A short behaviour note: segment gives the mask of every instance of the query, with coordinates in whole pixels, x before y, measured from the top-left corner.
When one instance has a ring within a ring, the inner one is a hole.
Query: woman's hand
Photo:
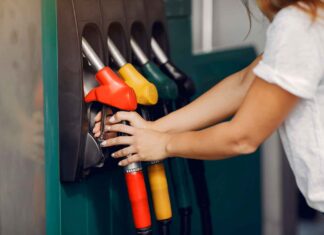
[[[117,158],[127,157],[127,158],[119,162],[119,166],[125,166],[129,164],[134,162],[147,161],[153,161],[162,160],[168,157],[166,147],[170,137],[170,135],[166,133],[163,133],[151,130],[145,127],[145,121],[137,123],[134,125],[142,125],[143,128],[138,128],[122,124],[107,125],[106,127],[107,131],[112,132],[118,132],[125,133],[131,136],[121,136],[114,138],[109,139],[105,141],[100,145],[103,147],[108,147],[120,145],[126,145],[129,146],[116,152],[112,154],[112,157]],[[135,117],[132,121],[140,121],[139,117]],[[115,117],[115,120],[123,120],[118,117]],[[127,120],[131,122],[129,116]]]
[[[118,123],[122,121],[127,121],[129,122],[131,126],[138,128],[145,129],[153,129],[153,123],[145,120],[137,113],[135,112],[128,112],[120,111],[115,114],[115,115],[106,117],[105,125],[106,124],[104,129],[106,133],[108,130],[108,126],[114,124]],[[100,128],[100,124],[102,116],[101,112],[100,111],[96,117],[95,116],[95,121],[96,123],[93,130],[94,136],[94,137],[98,138],[100,136],[101,132]]]

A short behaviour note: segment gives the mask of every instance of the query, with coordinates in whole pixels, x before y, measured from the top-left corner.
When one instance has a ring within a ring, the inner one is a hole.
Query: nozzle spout
[[[96,53],[84,37],[82,37],[82,50],[88,60],[91,64],[96,70],[97,72],[104,68],[104,65]]]
[[[151,44],[152,50],[154,54],[160,63],[163,64],[167,63],[169,60],[167,56],[158,43],[155,39],[155,38],[152,37],[151,40]]]
[[[130,42],[133,53],[135,54],[137,59],[138,59],[142,66],[143,65],[144,65],[148,63],[149,61],[148,57],[147,57],[143,51],[137,43],[133,38],[132,36]]]
[[[111,55],[115,61],[117,65],[117,66],[121,68],[122,67],[127,63],[125,59],[121,53],[112,40],[108,37],[107,42],[108,47],[109,51],[111,54]]]

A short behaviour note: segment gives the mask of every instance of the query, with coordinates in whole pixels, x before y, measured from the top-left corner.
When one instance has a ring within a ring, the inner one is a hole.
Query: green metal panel
[[[168,18],[167,24],[169,33],[168,36],[169,36],[171,56],[173,60],[177,62],[177,65],[185,67],[186,72],[193,72],[193,70],[190,70],[193,61],[192,48],[191,25],[191,17],[181,17],[179,18]]]
[[[192,57],[192,61],[190,61],[191,67],[194,71],[195,75],[192,77],[194,78],[198,88],[198,93],[200,94],[206,91],[218,82],[234,72],[242,69],[251,63],[255,59],[256,55],[254,48],[250,47],[238,48],[240,49],[229,50],[213,53],[204,54],[196,55]]]
[[[42,0],[42,31],[43,39],[42,37],[43,51],[43,78],[44,100],[44,115],[45,137],[45,171],[46,205],[46,235],[61,235],[60,195],[61,190],[59,180],[59,170],[58,147],[58,85],[57,76],[58,72],[57,67],[57,41],[56,8],[56,0]]]
[[[257,235],[261,234],[261,195],[260,152],[258,151],[251,155],[227,160],[211,162],[206,162],[206,166],[210,195],[214,199],[211,203],[212,207],[215,231],[219,234],[226,235],[242,234],[243,235]],[[194,58],[195,80],[198,85],[199,93],[202,93],[230,74],[247,66],[256,56],[255,52],[253,48],[244,48],[235,50],[196,56]]]
[[[166,13],[167,17],[178,17],[189,16],[191,13],[191,1],[185,0],[165,0],[166,8]]]

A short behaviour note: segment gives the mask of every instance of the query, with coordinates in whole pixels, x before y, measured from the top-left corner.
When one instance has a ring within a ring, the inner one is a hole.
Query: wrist
[[[148,121],[147,125],[149,129],[154,131],[161,132],[166,132],[163,130],[164,129],[160,127],[158,122],[156,121]]]
[[[173,156],[172,152],[171,151],[172,134],[168,133],[164,133],[164,148],[165,156],[168,157]]]
[[[142,129],[154,130],[153,123],[154,122],[150,121],[145,120],[144,128]]]

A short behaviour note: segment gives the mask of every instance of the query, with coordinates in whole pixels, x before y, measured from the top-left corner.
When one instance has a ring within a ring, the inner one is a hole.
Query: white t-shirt
[[[292,169],[296,178],[297,184],[310,206],[324,213],[324,20],[322,19],[312,22],[311,17],[306,13],[296,7],[291,6],[281,10],[275,17],[268,29],[267,34],[267,42],[262,61],[258,64],[254,70],[255,75],[268,82],[279,86],[289,92],[301,98],[297,106],[292,112],[279,129],[279,133],[287,156]],[[320,15],[324,15],[324,11],[320,10]]]

